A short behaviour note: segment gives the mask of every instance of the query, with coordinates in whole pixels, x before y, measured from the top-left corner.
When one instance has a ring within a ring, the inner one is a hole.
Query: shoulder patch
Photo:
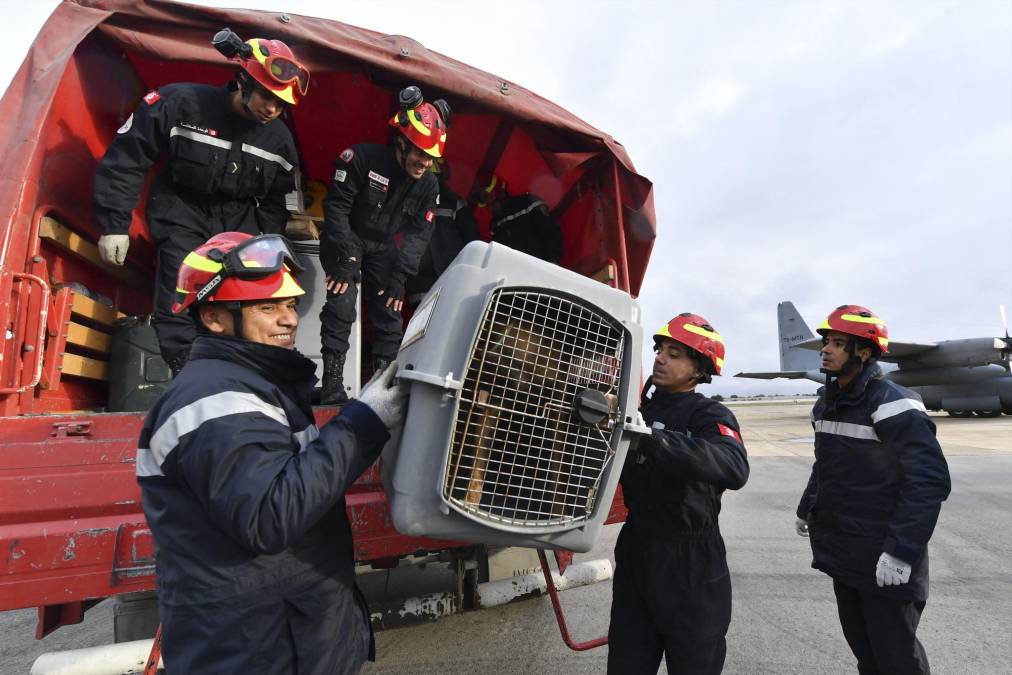
[[[740,443],[742,443],[741,437],[739,433],[730,427],[721,423],[717,423],[718,430],[722,435],[727,436],[733,438]]]
[[[350,162],[354,157],[354,150],[350,148],[346,148],[339,156],[340,160],[346,163]]]
[[[131,114],[121,127],[117,130],[116,134],[123,134],[128,132],[132,126],[133,118],[133,114]]]
[[[152,105],[160,99],[160,95],[157,91],[153,90],[147,94],[142,98],[148,105]]]
[[[430,209],[426,211],[425,216],[425,220],[430,223],[433,222],[434,218],[434,211]]]

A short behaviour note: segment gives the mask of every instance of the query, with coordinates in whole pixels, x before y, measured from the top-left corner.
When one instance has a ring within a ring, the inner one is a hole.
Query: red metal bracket
[[[544,550],[539,549],[538,554],[548,590],[559,627],[562,639],[569,648],[575,651],[584,651],[606,645],[609,637],[605,636],[584,642],[576,642],[572,640],[558,594]]]
[[[162,625],[159,623],[150,653],[143,671],[143,675],[155,675],[158,670],[158,664],[161,658]]]
[[[42,639],[62,626],[80,624],[83,620],[86,611],[100,602],[101,598],[54,605],[38,606],[38,617],[36,629],[36,639]]]

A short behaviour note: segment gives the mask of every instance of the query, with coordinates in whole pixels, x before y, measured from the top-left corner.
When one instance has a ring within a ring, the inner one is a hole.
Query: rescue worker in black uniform
[[[434,227],[427,249],[420,260],[417,273],[408,279],[406,287],[407,298],[410,306],[416,306],[467,243],[480,239],[480,232],[468,205],[449,185],[450,175],[450,165],[443,157],[433,163],[432,171],[437,177],[439,187],[438,204],[434,211]]]
[[[821,371],[827,375],[827,385],[821,389],[812,416],[815,438],[815,460],[810,479],[796,511],[795,529],[801,536],[810,536],[814,567],[832,577],[841,625],[861,674],[925,674],[930,672],[925,651],[915,633],[928,596],[928,543],[951,487],[947,464],[935,435],[935,428],[917,394],[883,378],[876,359],[889,349],[887,325],[866,307],[845,304],[833,311],[817,331],[823,338]]]
[[[236,80],[225,86],[185,83],[170,84],[148,93],[116,135],[96,170],[93,205],[102,234],[97,246],[104,261],[122,266],[127,254],[132,211],[142,191],[149,169],[163,156],[166,163],[153,180],[146,206],[146,222],[157,249],[153,324],[164,360],[176,374],[186,361],[196,331],[191,318],[171,313],[177,271],[184,256],[212,235],[228,231],[282,233],[287,220],[285,195],[294,189],[293,170],[299,162],[292,134],[279,118],[288,106],[295,106],[307,91],[309,74],[282,41],[259,38],[244,42],[227,29],[215,36],[214,43],[222,53],[239,64]]]
[[[656,673],[663,654],[668,672],[702,675],[722,672],[726,651],[725,636],[731,619],[731,583],[718,522],[723,491],[743,488],[749,475],[749,463],[736,418],[725,406],[694,391],[697,383],[706,383],[723,368],[724,347],[722,337],[700,316],[683,312],[654,334],[656,356],[652,373],[645,386],[641,410],[645,423],[653,429],[652,435],[641,439],[636,451],[628,454],[621,478],[628,517],[618,537],[609,636],[608,673],[615,674]]]
[[[403,332],[402,312],[407,278],[414,275],[431,236],[438,193],[437,180],[430,170],[434,159],[443,156],[451,110],[445,101],[424,102],[420,90],[412,85],[399,94],[401,109],[388,123],[398,131],[391,145],[359,144],[343,150],[335,161],[335,171],[324,205],[324,222],[319,255],[326,276],[327,300],[321,312],[321,342],[324,371],[321,396],[322,404],[340,404],[348,399],[342,378],[351,330],[356,319],[357,281],[362,280],[366,308],[372,328],[371,348],[374,371],[381,370],[396,357]]]
[[[148,413],[138,443],[136,469],[144,513],[155,540],[159,607],[167,673],[356,673],[374,652],[368,609],[355,583],[352,535],[343,493],[376,459],[403,415],[406,396],[393,382],[395,365],[365,386],[360,397],[319,430],[309,400],[316,379],[314,363],[294,350],[299,318],[295,300],[304,292],[292,276],[298,265],[280,235],[218,234],[186,256],[179,270],[176,312],[190,312],[200,323],[190,360]]]

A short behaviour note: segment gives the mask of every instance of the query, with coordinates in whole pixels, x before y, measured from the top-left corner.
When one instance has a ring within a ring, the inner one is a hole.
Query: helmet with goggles
[[[178,314],[196,303],[211,302],[236,302],[297,297],[306,293],[292,275],[304,271],[283,237],[276,234],[254,236],[238,232],[227,232],[216,235],[187,255],[180,266],[177,276],[176,299],[171,311]]]
[[[291,49],[283,41],[260,38],[254,38],[244,42],[232,31],[226,28],[216,34],[212,39],[212,44],[223,55],[233,61],[238,62],[243,71],[276,96],[287,103],[295,105],[308,93],[310,74],[308,69],[296,60]]]

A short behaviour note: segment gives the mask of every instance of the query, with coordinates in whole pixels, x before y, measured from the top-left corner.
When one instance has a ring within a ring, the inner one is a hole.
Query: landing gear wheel
[[[967,418],[972,417],[973,413],[972,411],[954,410],[946,410],[947,414],[952,417],[957,418]]]
[[[975,415],[979,417],[986,418],[992,418],[997,417],[1001,415],[1001,410],[991,410],[989,411],[975,411]]]

